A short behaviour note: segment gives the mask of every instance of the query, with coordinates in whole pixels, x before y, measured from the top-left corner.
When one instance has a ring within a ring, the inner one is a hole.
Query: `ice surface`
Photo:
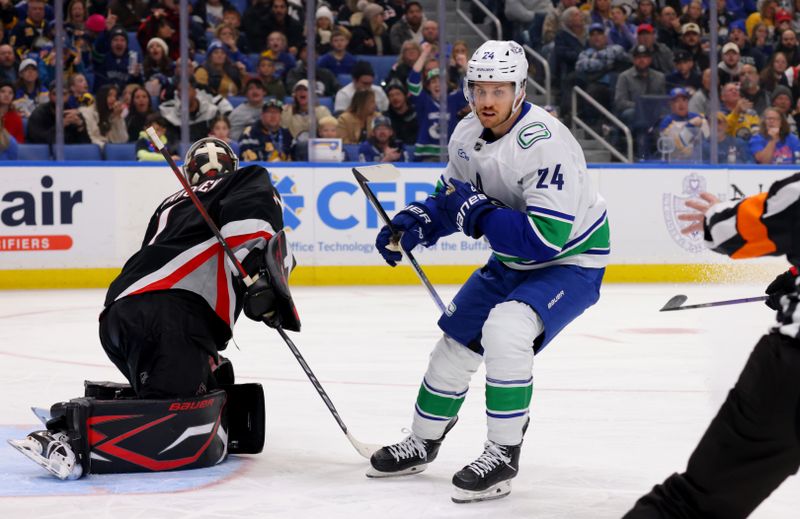
[[[0,447],[0,509],[4,518],[135,517],[264,517],[330,519],[520,517],[572,519],[619,518],[641,494],[674,471],[680,471],[758,338],[771,321],[770,311],[760,303],[659,314],[658,309],[676,293],[688,294],[688,304],[761,294],[764,286],[606,285],[600,302],[560,335],[535,361],[532,422],[511,496],[498,501],[459,506],[449,502],[451,475],[481,452],[485,434],[481,371],[474,379],[457,427],[451,432],[435,463],[423,474],[399,479],[368,480],[364,475],[368,463],[348,443],[291,354],[274,331],[243,319],[236,328],[236,343],[227,349],[240,381],[258,381],[266,387],[268,441],[263,454],[238,458],[213,469],[162,474],[94,476],[75,482],[58,482],[3,443]],[[400,428],[409,426],[412,407],[430,350],[438,336],[436,309],[421,286],[295,288],[304,330],[292,336],[357,440],[384,444],[402,439]],[[123,380],[105,356],[97,339],[97,318],[103,299],[103,290],[0,292],[0,356],[3,365],[0,437],[20,436],[38,425],[29,408],[81,395],[83,379]],[[796,518],[800,483],[792,477],[752,515],[756,519]],[[457,287],[438,287],[447,301]]]

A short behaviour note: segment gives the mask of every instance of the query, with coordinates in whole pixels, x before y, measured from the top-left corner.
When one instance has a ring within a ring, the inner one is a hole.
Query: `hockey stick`
[[[188,183],[186,179],[152,127],[148,127],[146,132],[155,147],[164,157],[186,192],[219,242],[228,258],[235,267],[247,287],[251,286],[254,282],[225,241],[216,225],[210,217]],[[297,348],[280,325],[275,328],[298,361],[307,376],[349,441],[360,455],[369,459],[374,452],[381,448],[377,445],[364,443],[359,441],[351,435],[328,395]],[[275,235],[282,234],[282,230]]]
[[[369,166],[356,168],[352,168],[353,173],[359,185],[369,201],[378,213],[383,221],[385,225],[387,225],[393,236],[392,240],[398,244],[398,248],[407,259],[420,280],[427,290],[441,312],[445,314],[445,306],[440,297],[411,252],[402,248],[399,244],[401,233],[397,232],[392,226],[390,219],[375,195],[367,183],[376,179],[374,173],[380,173],[383,171],[373,168],[383,168],[384,171],[387,166],[396,169],[392,166],[387,164],[382,164],[378,166]]]
[[[659,311],[671,311],[693,309],[721,306],[745,303],[763,301],[767,300],[767,296],[762,296],[729,300],[719,301],[707,303],[682,306],[685,301],[689,298],[685,295],[676,295],[669,300]]]

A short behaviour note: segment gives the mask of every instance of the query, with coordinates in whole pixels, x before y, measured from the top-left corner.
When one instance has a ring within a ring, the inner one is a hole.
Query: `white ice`
[[[149,490],[143,495],[125,485],[127,476],[93,476],[83,482],[95,490],[72,496],[75,482],[52,482],[44,471],[5,445],[0,445],[0,475],[7,478],[0,502],[2,517],[108,517],[123,518],[246,517],[340,519],[519,517],[573,519],[619,518],[643,492],[675,471],[680,471],[772,316],[768,309],[759,303],[661,314],[658,310],[673,294],[686,293],[690,303],[761,294],[764,285],[605,285],[600,302],[567,328],[535,361],[532,421],[511,495],[499,501],[460,506],[450,502],[450,477],[480,453],[485,435],[482,372],[475,376],[458,425],[444,443],[438,459],[422,475],[372,481],[363,476],[368,463],[352,448],[276,332],[243,319],[236,327],[236,343],[227,350],[241,380],[263,383],[267,401],[267,442],[264,452],[238,461],[238,468],[216,484],[184,492],[160,493],[157,475],[136,476]],[[412,407],[429,352],[438,336],[436,308],[420,286],[295,288],[304,331],[292,336],[357,440],[387,444],[403,438],[400,428],[409,426]],[[103,290],[0,292],[0,354],[3,366],[0,425],[26,431],[37,424],[28,406],[44,406],[81,395],[83,379],[123,380],[105,356],[97,339],[97,318],[103,299]],[[799,480],[792,477],[751,516],[762,519],[797,518]],[[38,496],[13,496],[16,486],[39,489]],[[457,287],[439,287],[445,299],[451,298]],[[195,474],[175,472],[169,476],[191,478]]]

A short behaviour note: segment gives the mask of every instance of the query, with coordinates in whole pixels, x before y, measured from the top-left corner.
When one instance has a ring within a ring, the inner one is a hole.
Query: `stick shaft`
[[[705,308],[738,304],[754,302],[765,301],[768,296],[760,296],[756,297],[753,297],[729,300],[720,301],[675,307],[663,310],[664,311],[672,311],[692,309]]]
[[[369,201],[378,213],[385,225],[387,225],[391,233],[399,242],[400,234],[392,227],[390,219],[379,201],[370,188],[367,180],[363,175],[358,172],[357,168],[353,168],[354,175],[359,185]],[[441,312],[445,313],[445,306],[437,292],[417,261],[411,252],[405,250],[401,245],[399,248],[410,264],[420,280],[427,290]]]
[[[331,413],[339,426],[346,435],[348,430],[331,400],[326,392],[297,348],[282,328],[277,328],[278,332],[293,354],[316,390]]]

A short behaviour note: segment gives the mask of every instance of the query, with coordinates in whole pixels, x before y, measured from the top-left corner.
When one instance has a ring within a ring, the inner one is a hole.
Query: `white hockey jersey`
[[[595,183],[588,173],[583,151],[566,126],[539,107],[526,102],[521,115],[512,128],[500,139],[488,142],[482,138],[484,129],[477,117],[472,113],[458,124],[449,142],[449,162],[444,176],[470,182],[489,196],[498,200],[515,211],[491,211],[482,221],[482,229],[496,257],[512,269],[528,269],[557,264],[567,264],[590,268],[605,267],[610,251],[610,236],[605,201],[599,194]]]

